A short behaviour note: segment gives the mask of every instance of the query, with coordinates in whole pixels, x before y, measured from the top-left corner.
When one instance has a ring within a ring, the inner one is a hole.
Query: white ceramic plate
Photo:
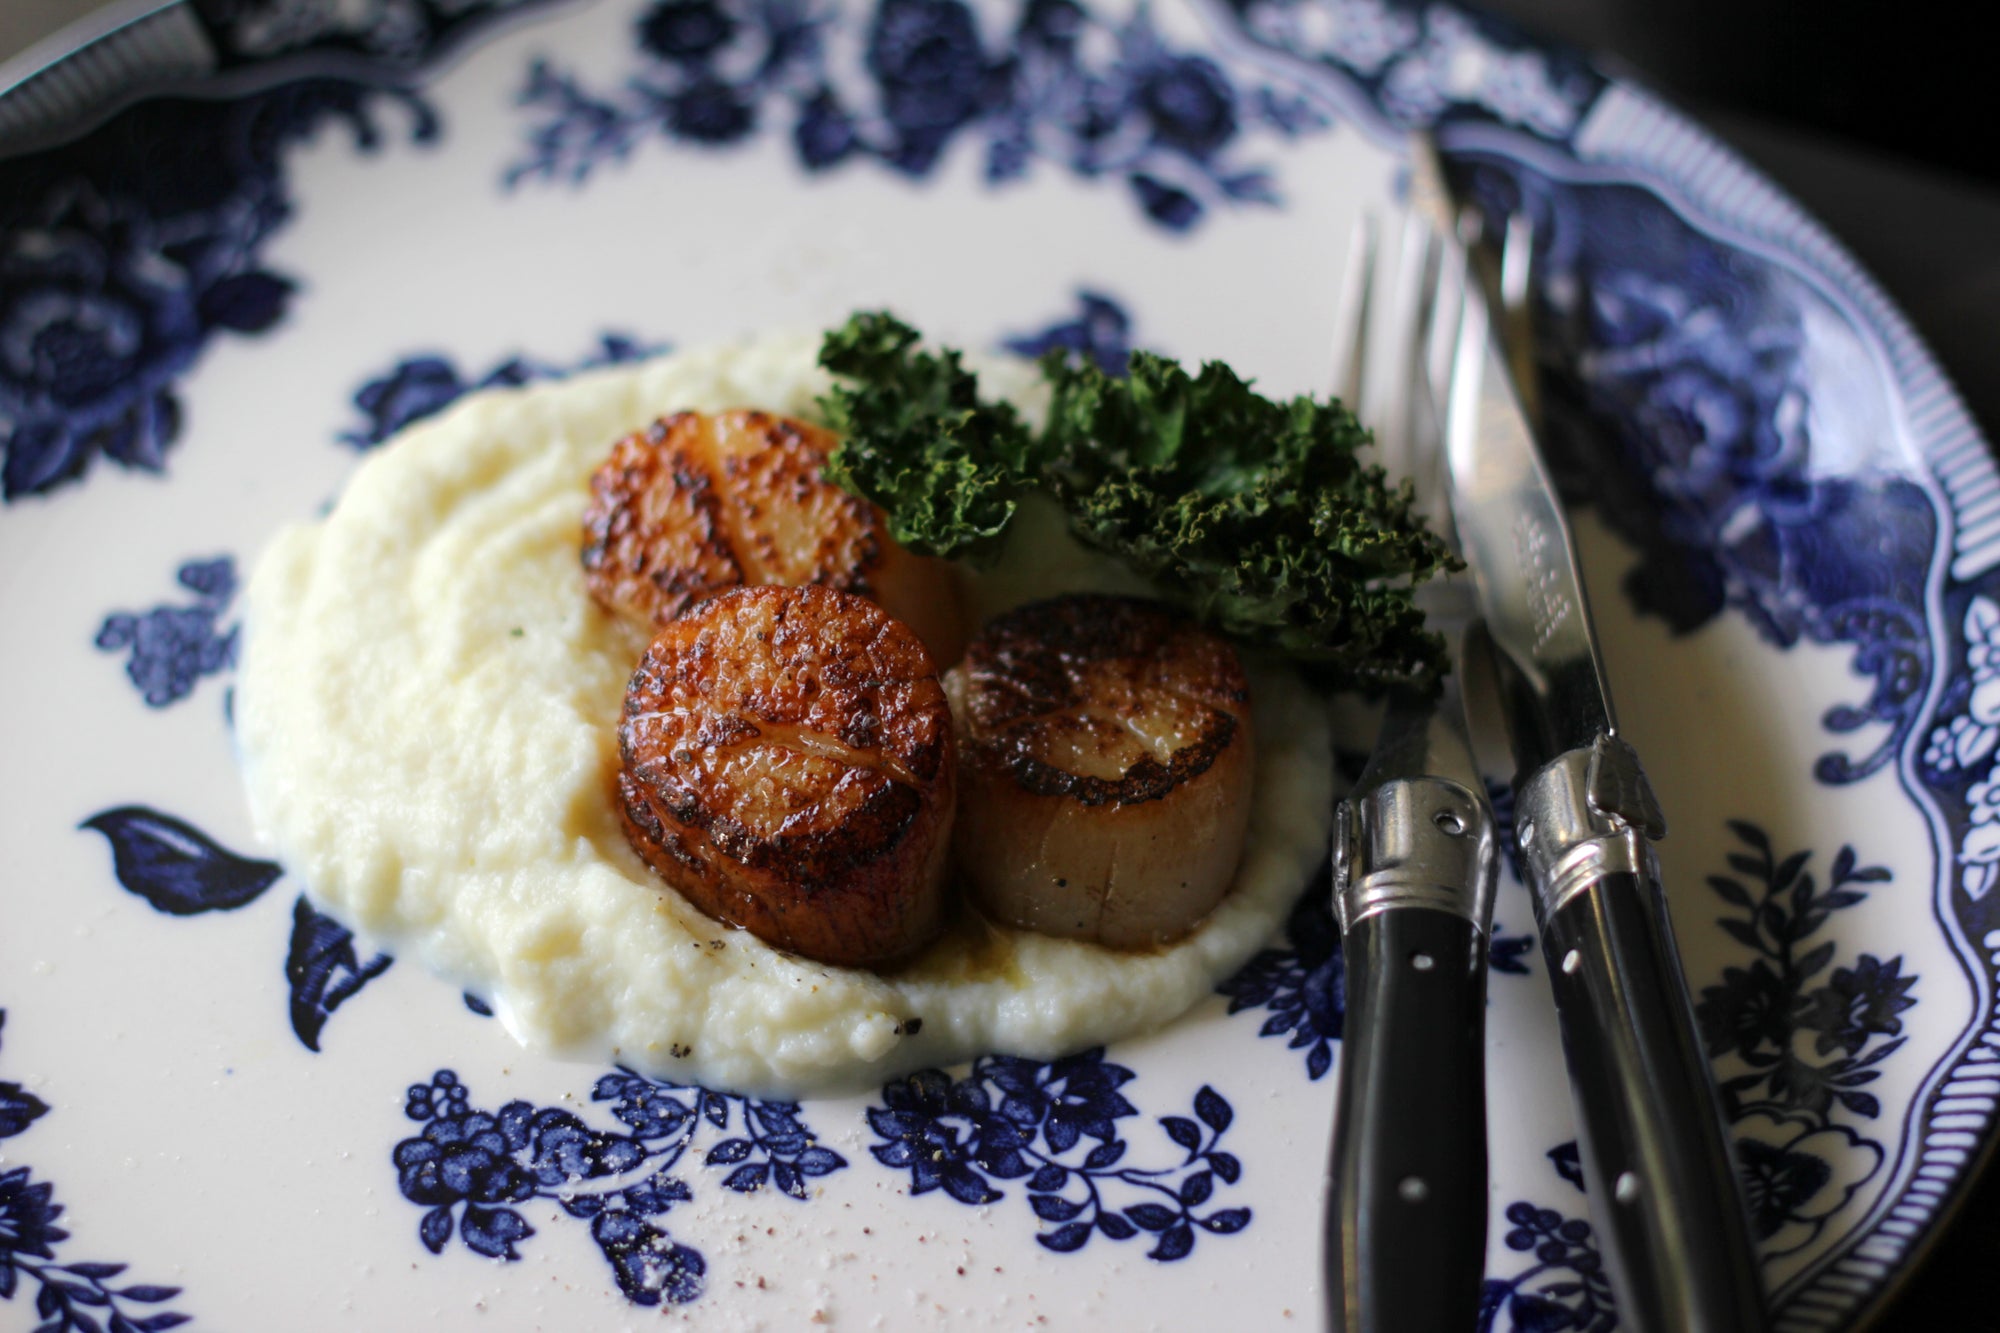
[[[1981,1153],[2000,1092],[1992,1032],[2000,738],[2000,478],[1927,354],[1845,254],[1767,185],[1648,93],[1459,10],[1350,0],[1168,0],[1083,11],[1064,1],[625,0],[538,10],[456,42],[501,4],[414,0],[335,8],[272,0],[207,28],[233,73],[202,99],[141,102],[73,146],[0,163],[0,701],[5,872],[0,884],[0,1327],[67,1329],[252,1328],[615,1328],[669,1316],[721,1327],[1310,1327],[1319,1321],[1319,1194],[1340,1028],[1338,956],[1321,892],[1225,991],[1164,1032],[1050,1065],[994,1058],[850,1098],[776,1107],[529,1057],[453,989],[319,917],[251,841],[227,732],[238,584],[268,534],[336,494],[358,451],[468,389],[886,304],[953,342],[1222,357],[1280,393],[1321,388],[1343,238],[1359,211],[1391,201],[1402,127],[1432,123],[1483,200],[1536,217],[1548,400],[1568,482],[1596,502],[1579,524],[1613,683],[1674,824],[1663,850],[1677,926],[1732,1116],[1783,1327],[1848,1327],[1892,1288]],[[1612,1328],[1526,894],[1510,881],[1499,899],[1490,1047],[1494,1181],[1486,1328]]]

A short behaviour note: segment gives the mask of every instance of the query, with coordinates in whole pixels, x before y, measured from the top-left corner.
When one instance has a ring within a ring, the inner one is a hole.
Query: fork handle
[[[1362,917],[1343,934],[1346,1004],[1327,1204],[1327,1302],[1331,1325],[1342,1333],[1406,1333],[1411,1330],[1471,1330],[1476,1323],[1485,1255],[1488,1201],[1484,1048],[1486,961],[1483,934],[1466,916],[1429,907],[1404,906]]]

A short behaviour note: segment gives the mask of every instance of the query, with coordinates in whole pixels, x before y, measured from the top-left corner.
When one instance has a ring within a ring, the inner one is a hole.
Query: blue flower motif
[[[101,454],[127,466],[158,472],[178,423],[179,407],[170,389],[192,362],[204,330],[198,276],[163,256],[164,242],[132,204],[110,202],[81,182],[47,195],[39,216],[0,232],[0,421],[5,421],[4,497],[44,492],[82,474],[94,456]]]
[[[691,84],[666,98],[667,122],[676,137],[699,144],[714,146],[728,145],[748,136],[755,129],[756,111],[754,104],[741,97],[733,87],[720,79],[705,78]]]
[[[701,65],[729,44],[737,34],[738,22],[722,5],[712,0],[665,0],[646,11],[637,25],[641,49],[660,59],[690,65]]]
[[[198,13],[208,36],[228,63],[263,61],[277,55],[310,51],[342,57],[365,56],[372,62],[407,67],[428,60],[501,13],[534,0],[383,0],[366,4],[299,3],[295,0],[233,0],[204,6]]]
[[[1852,847],[1843,847],[1830,866],[1824,891],[1809,868],[1811,852],[1801,851],[1779,859],[1763,829],[1746,821],[1731,821],[1730,829],[1748,850],[1729,856],[1731,875],[1710,876],[1709,887],[1740,914],[1718,918],[1725,932],[1756,955],[1748,968],[1725,967],[1721,984],[1703,988],[1695,1010],[1711,1059],[1736,1061],[1747,1071],[1722,1078],[1719,1088],[1732,1121],[1761,1112],[1821,1129],[1835,1104],[1860,1117],[1873,1118],[1881,1111],[1877,1097],[1863,1088],[1880,1078],[1879,1063],[1902,1046],[1900,1013],[1917,1003],[1907,994],[1918,978],[1901,974],[1901,957],[1885,961],[1864,953],[1855,967],[1836,968],[1826,982],[1810,984],[1834,959],[1835,943],[1808,944],[1833,913],[1851,908],[1867,896],[1857,885],[1888,881],[1886,868],[1860,866]],[[1816,1056],[1839,1055],[1820,1064],[1804,1056],[1798,1037],[1810,1031]]]
[[[284,150],[331,117],[347,120],[364,149],[380,140],[365,107],[379,97],[399,98],[418,112],[416,137],[435,132],[417,99],[328,80],[307,80],[241,99],[158,103],[124,112],[75,143],[0,163],[0,499],[44,494],[83,476],[99,456],[136,471],[160,472],[182,428],[178,383],[219,333],[261,334],[282,319],[294,288],[290,280],[261,266],[258,251],[290,214],[281,162]]]
[[[468,392],[480,389],[520,385],[539,380],[559,378],[582,370],[634,361],[666,351],[665,345],[641,340],[617,331],[600,334],[597,348],[567,366],[516,355],[502,360],[481,374],[469,378],[461,374],[452,361],[442,355],[427,353],[402,358],[389,371],[366,381],[353,395],[353,402],[366,418],[365,423],[342,430],[337,438],[356,449],[367,450],[380,445],[407,426],[438,413]]]
[[[1156,1237],[1147,1257],[1164,1262],[1182,1259],[1193,1250],[1197,1230],[1231,1235],[1249,1224],[1247,1207],[1196,1212],[1210,1200],[1218,1182],[1233,1186],[1242,1175],[1239,1161],[1219,1146],[1234,1117],[1228,1102],[1206,1085],[1195,1095],[1194,1118],[1167,1115],[1158,1121],[1167,1138],[1185,1154],[1177,1164],[1153,1170],[1121,1165],[1128,1147],[1116,1122],[1139,1113],[1120,1090],[1136,1076],[1129,1069],[1104,1061],[1101,1048],[1048,1063],[1003,1056],[981,1057],[962,1080],[938,1070],[925,1070],[884,1086],[881,1105],[868,1109],[868,1124],[881,1141],[870,1152],[883,1165],[910,1172],[913,1196],[940,1190],[961,1204],[978,1207],[1006,1197],[992,1182],[1025,1179],[1030,1208],[1050,1228],[1036,1236],[1043,1248],[1064,1253],[1081,1249],[1095,1234],[1120,1242],[1146,1232]],[[1107,1196],[1111,1191],[1138,1201],[1115,1207]]]
[[[1139,111],[1147,118],[1154,140],[1187,156],[1206,159],[1216,153],[1236,135],[1238,127],[1235,92],[1220,68],[1205,56],[1184,56],[1161,59],[1145,70],[1137,82],[1136,101]]]
[[[1539,340],[1549,460],[1566,495],[1592,503],[1642,554],[1623,587],[1636,606],[1686,633],[1729,608],[1741,612],[1765,639],[1785,649],[1803,641],[1856,646],[1855,668],[1873,681],[1867,699],[1830,710],[1823,723],[1843,735],[1887,723],[1887,733],[1864,754],[1827,753],[1815,764],[1815,776],[1827,783],[1854,782],[1890,763],[1923,709],[1932,666],[1922,581],[1909,571],[1927,569],[1938,531],[1931,500],[1912,481],[1876,475],[1855,477],[1840,456],[1874,442],[1839,439],[1840,422],[1811,410],[1816,387],[1845,374],[1805,332],[1822,298],[1785,272],[1699,230],[1651,191],[1633,185],[1560,182],[1518,164],[1481,156],[1465,163],[1468,184],[1490,221],[1518,212],[1535,226]]]
[[[1318,1080],[1330,1070],[1333,1044],[1341,1038],[1344,1013],[1344,963],[1332,910],[1330,870],[1322,870],[1294,907],[1285,926],[1288,948],[1260,950],[1241,971],[1218,986],[1218,992],[1230,997],[1229,1014],[1263,1006],[1272,1010],[1258,1033],[1262,1037],[1288,1035],[1291,1049],[1305,1049],[1308,1078]]]
[[[1055,349],[1090,358],[1109,375],[1122,376],[1127,372],[1132,344],[1132,318],[1114,297],[1084,287],[1075,292],[1080,311],[1074,317],[1052,323],[1038,332],[1006,338],[1002,345],[1019,356],[1036,357]]]
[[[418,1226],[419,1240],[434,1253],[442,1252],[455,1231],[468,1248],[493,1259],[517,1260],[516,1245],[537,1233],[515,1207],[532,1200],[552,1201],[571,1217],[585,1219],[623,1294],[636,1305],[680,1304],[698,1299],[705,1285],[706,1259],[653,1221],[694,1196],[689,1184],[672,1173],[706,1131],[742,1130],[711,1145],[702,1164],[734,1167],[721,1184],[738,1193],[753,1193],[768,1185],[802,1202],[812,1197],[806,1181],[845,1168],[846,1160],[818,1143],[796,1104],[739,1098],[652,1079],[621,1068],[596,1080],[591,1101],[607,1104],[624,1130],[594,1128],[568,1109],[511,1101],[495,1113],[475,1108],[457,1074],[446,1069],[407,1090],[405,1114],[425,1128],[397,1144],[392,1155],[403,1197],[427,1209]]]
[[[32,1180],[30,1168],[23,1166],[0,1172],[0,1301],[13,1301],[24,1278],[36,1284],[35,1312],[45,1333],[94,1333],[106,1327],[104,1313],[108,1312],[111,1333],[156,1333],[188,1322],[188,1317],[168,1310],[147,1315],[134,1307],[161,1304],[180,1294],[180,1288],[139,1284],[111,1288],[106,1282],[126,1272],[126,1265],[114,1263],[58,1261],[57,1248],[70,1234],[56,1224],[65,1207],[55,1201],[53,1184]],[[19,1133],[30,1121],[47,1112],[47,1106],[10,1083],[0,1083],[0,1138]],[[6,1012],[0,1009],[0,1028],[4,1028]]]
[[[881,149],[885,160],[909,176],[928,174],[955,132],[979,116],[991,73],[971,10],[958,0],[882,0],[871,23],[867,43],[866,66],[877,82],[882,111],[893,132],[892,141]]]
[[[1879,1171],[1886,1155],[1881,1144],[1834,1120],[1838,1112],[1866,1121],[1880,1116],[1880,1100],[1867,1086],[1880,1078],[1882,1063],[1904,1045],[1900,1014],[1917,1003],[1909,993],[1919,978],[1902,974],[1903,959],[1862,954],[1854,966],[1832,968],[1835,942],[1812,943],[1831,917],[1866,900],[1860,885],[1889,881],[1887,868],[1861,866],[1852,847],[1843,847],[1829,865],[1824,889],[1813,874],[1808,850],[1779,858],[1765,830],[1744,820],[1728,825],[1744,849],[1727,857],[1731,874],[1709,876],[1708,885],[1734,912],[1718,919],[1725,932],[1754,955],[1748,967],[1725,967],[1721,983],[1703,988],[1695,1009],[1738,1150],[1739,1169],[1765,1255],[1789,1254],[1811,1243],[1849,1199]]]
[[[1879,1173],[1885,1156],[1882,1145],[1842,1125],[1826,1125],[1809,1116],[1758,1111],[1740,1118],[1732,1125],[1738,1169],[1754,1235],[1766,1259],[1797,1252],[1814,1242],[1832,1218],[1844,1210],[1857,1192]]]
[[[532,177],[582,182],[603,162],[623,159],[650,133],[708,149],[738,143],[790,115],[790,136],[801,165],[818,172],[864,156],[908,177],[928,177],[961,138],[984,143],[986,181],[994,185],[1024,177],[1036,159],[1059,161],[1081,178],[1122,177],[1147,217],[1171,231],[1193,228],[1216,202],[1274,205],[1279,197],[1268,171],[1232,164],[1229,156],[1253,125],[1288,138],[1323,128],[1327,119],[1300,92],[1238,81],[1218,59],[1169,48],[1144,8],[1122,24],[1105,23],[1071,0],[1023,0],[1011,37],[992,40],[964,0],[877,0],[865,18],[815,0],[663,0],[640,17],[635,42],[647,68],[615,93],[593,93],[571,74],[537,62],[518,101],[538,114],[529,131],[529,154],[505,173],[510,187]],[[859,26],[860,78],[827,57],[827,37],[849,23]]]
[[[1816,1031],[1815,1050],[1821,1056],[1839,1048],[1851,1056],[1857,1055],[1873,1036],[1901,1034],[1902,1022],[1896,1015],[1918,1003],[1906,994],[1918,978],[1901,975],[1901,957],[1884,962],[1873,955],[1863,953],[1854,968],[1835,968],[1827,985],[1812,995],[1813,1008],[1803,1024]]]
[[[1571,1328],[1584,1333],[1608,1333],[1618,1325],[1612,1294],[1602,1258],[1593,1243],[1593,1231],[1589,1222],[1519,1200],[1504,1211],[1510,1227],[1502,1242],[1510,1252],[1533,1254],[1534,1265],[1506,1279],[1488,1278],[1484,1283],[1476,1328],[1479,1333],[1491,1333],[1504,1310],[1515,1333],[1550,1333]]]
[[[126,673],[149,707],[164,708],[189,695],[202,677],[221,673],[235,665],[238,627],[222,631],[218,624],[233,598],[238,584],[232,557],[225,556],[183,563],[176,572],[180,584],[197,595],[195,605],[182,607],[162,605],[143,613],[115,612],[104,619],[93,643],[106,652],[130,651]]]

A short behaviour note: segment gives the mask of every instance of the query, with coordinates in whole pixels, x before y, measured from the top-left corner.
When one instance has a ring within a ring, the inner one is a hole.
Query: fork
[[[1458,679],[1464,637],[1474,622],[1474,594],[1458,575],[1446,574],[1418,590],[1427,618],[1446,635],[1454,667],[1435,696],[1393,698],[1361,781],[1335,814],[1333,907],[1341,929],[1347,1005],[1326,1198],[1326,1303],[1332,1328],[1350,1333],[1467,1328],[1475,1325],[1484,1267],[1488,1198],[1484,1065],[1485,989],[1496,852],[1494,821],[1469,743]],[[1374,430],[1386,464],[1415,481],[1422,509],[1449,541],[1453,529],[1443,494],[1440,413],[1430,385],[1443,383],[1455,313],[1442,307],[1463,285],[1462,263],[1413,211],[1402,226],[1393,264],[1378,256],[1373,219],[1358,228],[1341,294],[1335,362],[1339,393]]]

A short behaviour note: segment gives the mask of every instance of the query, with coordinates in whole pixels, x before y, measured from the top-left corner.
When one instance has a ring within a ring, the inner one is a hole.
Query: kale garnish
[[[1047,424],[1036,434],[1010,404],[984,401],[957,351],[921,351],[917,332],[885,313],[860,313],[825,338],[819,360],[837,379],[822,408],[843,439],[830,461],[833,479],[884,508],[895,538],[921,553],[981,560],[995,552],[1021,498],[1037,490],[1056,499],[1082,542],[1121,557],[1161,591],[1222,632],[1313,664],[1314,674],[1336,688],[1365,688],[1433,682],[1445,669],[1443,643],[1425,628],[1411,588],[1456,560],[1413,510],[1413,490],[1357,456],[1371,436],[1338,400],[1267,400],[1225,365],[1210,361],[1193,376],[1165,357],[1135,351],[1126,378],[1110,377],[1092,361],[1052,350],[1039,363],[1054,392]]]

